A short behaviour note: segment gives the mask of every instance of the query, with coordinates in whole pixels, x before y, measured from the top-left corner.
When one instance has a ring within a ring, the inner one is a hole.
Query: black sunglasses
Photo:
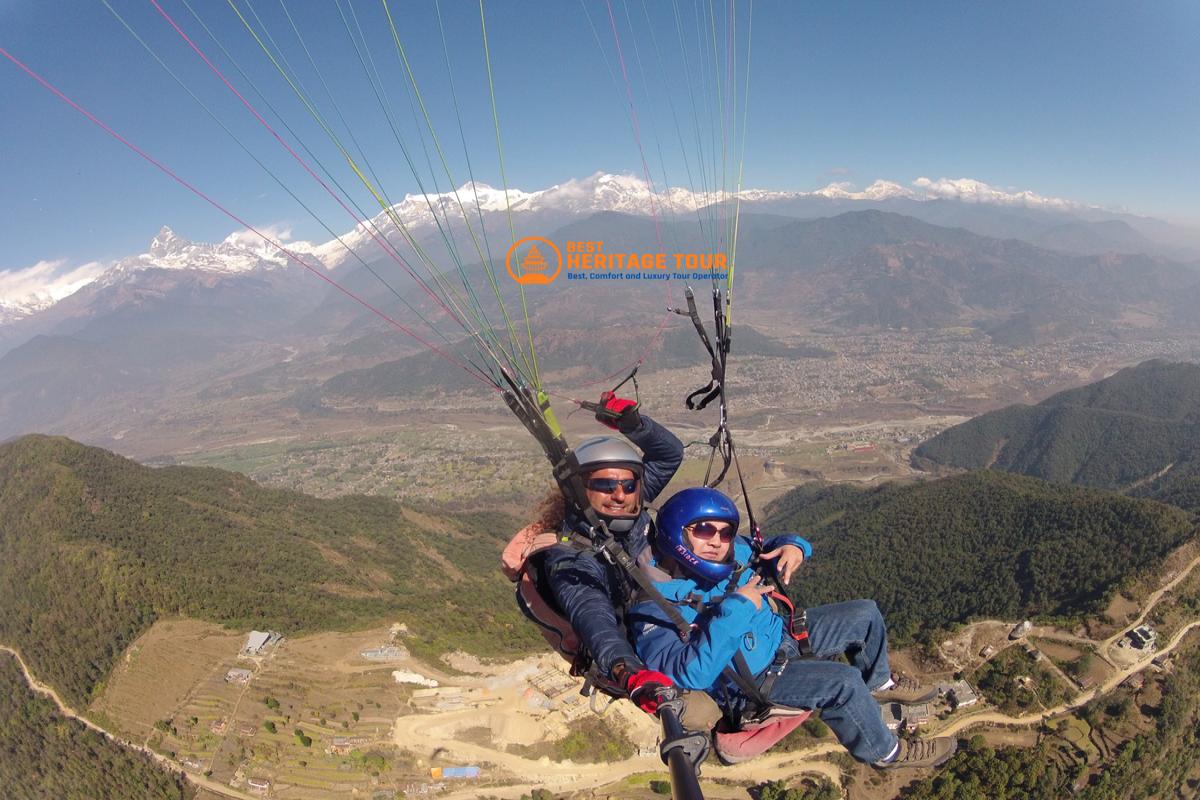
[[[625,494],[631,494],[638,489],[638,477],[626,479],[602,478],[593,478],[588,480],[586,486],[590,490],[606,494],[614,493],[619,485]]]

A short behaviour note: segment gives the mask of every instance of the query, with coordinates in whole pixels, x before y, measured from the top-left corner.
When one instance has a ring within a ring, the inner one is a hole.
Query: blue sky
[[[879,178],[907,184],[919,177],[975,178],[989,184],[1195,223],[1200,220],[1200,60],[1195,46],[1200,4],[1188,2],[825,3],[760,0],[754,3],[745,186],[809,191],[842,179],[862,187]],[[71,111],[6,60],[0,58],[0,272],[63,259],[67,266],[140,252],[164,223],[195,240],[217,241],[238,227]],[[254,224],[289,224],[298,238],[329,238],[178,86],[99,1],[0,0],[0,45],[197,186]],[[485,8],[509,185],[531,190],[600,171],[642,174],[606,3],[601,0],[488,0]],[[311,70],[278,0],[237,1],[244,14],[256,11],[333,127],[340,127],[320,84],[323,77],[392,201],[418,187],[365,77],[333,0],[287,4],[321,72]],[[701,109],[693,122],[673,8],[692,26],[698,4],[692,0],[612,0],[645,149],[657,180],[661,149],[671,184],[686,185],[672,105],[686,143],[713,131],[713,115]],[[109,0],[134,28],[233,131],[336,231],[354,224],[250,116],[146,0]],[[478,180],[501,185],[476,1],[442,0],[441,7],[467,144]],[[433,0],[389,0],[401,38],[458,183],[467,177]],[[349,189],[357,183],[225,1],[190,0],[206,23],[303,139]],[[378,1],[353,3],[408,145],[429,178],[393,43]],[[243,92],[247,87],[180,0],[159,1]],[[743,75],[747,4],[739,5],[738,74]],[[710,71],[690,84],[702,101],[715,102]],[[686,34],[692,76],[701,75],[695,29]],[[253,93],[246,95],[291,142]],[[354,196],[372,213],[370,196],[358,187]]]

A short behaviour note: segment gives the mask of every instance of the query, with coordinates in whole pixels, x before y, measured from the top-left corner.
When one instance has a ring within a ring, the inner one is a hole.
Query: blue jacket
[[[640,668],[641,663],[618,621],[616,608],[623,608],[633,594],[623,571],[590,551],[583,551],[567,546],[556,546],[545,551],[543,568],[557,604],[604,675],[611,676],[612,668],[621,661],[631,670]],[[665,488],[682,462],[683,446],[679,438],[642,413],[642,426],[626,435],[643,452],[642,504],[650,503]],[[624,534],[615,534],[631,557],[648,562],[651,521],[644,509],[632,528]]]
[[[757,610],[752,601],[734,592],[755,574],[749,569],[735,570],[732,577],[708,587],[686,577],[656,582],[655,587],[669,600],[682,602],[695,595],[707,603],[719,601],[698,615],[695,607],[677,605],[683,617],[694,626],[690,640],[684,643],[664,612],[652,601],[639,602],[630,612],[629,620],[637,652],[648,668],[662,672],[683,688],[716,692],[732,688],[722,676],[722,671],[731,665],[736,653],[742,652],[752,673],[758,676],[771,664],[784,635],[784,620],[765,602]],[[775,537],[763,544],[765,552],[788,543],[801,547],[807,559],[812,554],[811,545],[800,537],[788,534]],[[734,559],[738,566],[746,565],[752,554],[750,540],[739,536],[734,543]]]

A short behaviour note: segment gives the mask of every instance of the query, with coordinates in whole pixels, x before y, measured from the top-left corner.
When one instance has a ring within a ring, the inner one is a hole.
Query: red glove
[[[625,398],[616,397],[612,391],[605,391],[601,396],[595,412],[595,418],[600,422],[610,428],[625,433],[635,430],[641,425],[641,419],[638,410],[639,405],[636,401]]]
[[[643,669],[631,674],[626,681],[626,687],[630,700],[645,712],[653,715],[657,711],[659,699],[657,694],[660,689],[674,685],[670,678],[660,672]]]

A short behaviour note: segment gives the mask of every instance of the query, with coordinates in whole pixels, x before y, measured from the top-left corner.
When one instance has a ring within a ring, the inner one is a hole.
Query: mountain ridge
[[[1061,482],[1165,497],[1200,478],[1200,366],[1191,363],[1152,360],[1121,370],[1104,380],[1056,394],[1033,406],[1017,405],[985,414],[942,432],[914,450],[914,465],[927,467],[942,466],[966,469],[989,468]]]
[[[967,227],[985,235],[1014,235],[1045,247],[1092,254],[1113,249],[1122,252],[1153,252],[1186,260],[1200,258],[1200,234],[1175,228],[1165,223],[1026,191],[1007,191],[970,178],[918,178],[908,187],[881,178],[860,191],[847,182],[834,182],[812,192],[746,188],[736,195],[721,195],[717,207],[739,198],[748,211],[781,211],[792,217],[830,216],[853,206],[897,211],[938,223]],[[385,237],[396,233],[393,217],[422,240],[440,218],[454,229],[464,212],[506,242],[507,232],[488,218],[516,214],[523,226],[545,228],[563,224],[569,218],[608,210],[650,216],[699,213],[714,205],[715,193],[679,187],[651,188],[642,178],[598,172],[584,178],[573,179],[539,190],[498,189],[476,181],[448,191],[406,196],[370,222]],[[152,241],[149,252],[119,260],[101,273],[97,280],[114,271],[119,274],[156,261],[158,266],[204,268],[229,271],[286,266],[288,255],[250,231],[237,231],[218,244],[204,245],[190,242],[164,226]],[[0,327],[40,311],[67,295],[46,287],[5,289],[5,281],[0,280]],[[287,249],[333,269],[345,263],[350,256],[337,237],[322,244],[291,239],[288,229],[267,227],[262,232]],[[339,237],[369,261],[384,255],[362,223]],[[1171,238],[1169,246],[1151,240]]]

